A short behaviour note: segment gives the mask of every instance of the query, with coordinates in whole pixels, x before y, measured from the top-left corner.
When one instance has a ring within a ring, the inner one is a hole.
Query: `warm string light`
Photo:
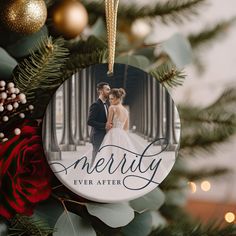
[[[224,217],[225,221],[228,223],[233,223],[234,222],[236,218],[235,219],[235,214],[231,212],[227,212]]]
[[[12,82],[7,83],[1,79],[0,84],[0,142],[4,142],[8,140],[6,136],[3,131],[5,130],[5,126],[10,120],[12,118],[17,116],[24,120],[25,116],[25,113],[29,111],[31,112],[35,109],[33,105],[28,105],[27,107],[27,101],[26,96],[23,92],[22,94],[19,89],[15,87],[14,83]],[[20,135],[21,131],[19,128],[16,128],[13,133],[15,135]]]
[[[204,180],[201,184],[201,189],[206,192],[210,190],[211,189],[211,185],[210,182],[205,180],[205,182]]]
[[[203,181],[202,181],[200,185],[200,189],[205,192],[206,192],[210,191],[211,187],[211,183],[209,181],[205,180]],[[188,182],[189,187],[192,193],[196,193],[197,191],[197,184],[193,182]]]
[[[189,182],[188,184],[192,193],[195,193],[197,190],[197,185],[193,182]]]

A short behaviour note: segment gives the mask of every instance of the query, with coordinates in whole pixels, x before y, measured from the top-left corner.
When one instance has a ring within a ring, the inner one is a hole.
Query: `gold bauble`
[[[40,29],[45,23],[47,16],[47,8],[45,3],[44,0],[4,0],[0,1],[0,20],[3,26],[9,30],[15,32],[25,34],[31,34],[36,32],[40,30]]]
[[[57,33],[62,34],[65,38],[69,39],[74,38],[80,34],[84,29],[88,23],[88,14],[84,6],[80,3],[76,1],[70,0],[63,0],[53,9],[51,14],[53,27]]]

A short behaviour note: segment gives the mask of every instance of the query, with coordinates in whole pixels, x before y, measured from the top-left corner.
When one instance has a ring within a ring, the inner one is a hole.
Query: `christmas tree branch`
[[[192,47],[193,48],[197,48],[207,43],[209,43],[218,38],[222,36],[225,36],[225,32],[234,24],[236,19],[234,18],[233,18],[230,20],[221,22],[210,28],[209,26],[203,28],[205,30],[195,34],[190,34],[188,37],[189,40]]]
[[[179,235],[186,236],[194,235],[195,236],[201,236],[205,235],[210,236],[219,236],[223,235],[232,236],[236,235],[236,226],[232,224],[224,226],[223,225],[222,223],[210,222],[204,225],[200,223],[196,224],[196,222],[187,221],[180,220],[178,219],[173,223],[163,228],[159,228],[154,231],[149,235],[152,236],[160,236],[164,235],[173,236]]]
[[[124,19],[126,22],[129,21],[131,22],[137,19],[146,17],[151,18],[159,16],[164,23],[166,23],[169,21],[180,23],[185,19],[189,19],[191,15],[196,15],[199,7],[205,4],[206,0],[169,0],[164,2],[157,2],[155,5],[139,7],[136,5],[128,5],[120,4],[119,6],[118,15],[119,19]],[[104,6],[101,1],[95,2],[97,1],[82,1],[87,9],[91,14],[91,21],[93,22],[99,17],[105,17]]]
[[[208,169],[194,170],[190,170],[187,168],[179,170],[177,170],[173,169],[164,181],[160,184],[160,188],[164,191],[173,190],[177,190],[186,189],[186,185],[181,185],[178,183],[182,181],[180,180],[183,179],[190,181],[197,181],[202,180],[206,178],[214,178],[221,177],[225,175],[230,173],[231,171],[230,169],[222,167],[215,167],[217,168]]]
[[[205,108],[187,107],[181,107],[179,109],[182,122],[182,132],[181,145],[182,149],[189,148],[192,152],[196,148],[201,148],[209,151],[216,144],[224,141],[233,135],[236,131],[236,112],[235,105],[236,99],[235,92],[236,88],[232,88],[227,90],[211,105]],[[181,150],[182,153],[185,150]]]
[[[80,40],[76,42],[71,43],[67,42],[66,46],[70,51],[70,55],[69,59],[66,64],[65,71],[67,75],[67,76],[72,74],[76,69],[82,69],[91,65],[106,62],[107,56],[107,47],[105,43],[97,38],[93,36],[92,36],[85,40]]]
[[[13,78],[16,85],[20,90],[22,92],[26,94],[28,100],[33,99],[35,94],[35,90],[39,89],[45,89],[49,90],[58,87],[63,81],[63,74],[61,70],[65,63],[67,59],[68,54],[68,50],[64,46],[64,40],[60,38],[54,40],[50,37],[42,40],[35,52],[32,52],[30,56],[18,65],[17,69],[14,71]]]
[[[26,236],[47,236],[53,233],[55,231],[49,227],[45,222],[41,220],[37,220],[32,217],[23,216],[19,215],[16,215],[14,219],[11,221],[11,225],[9,228],[8,236],[20,236],[18,235]]]
[[[155,78],[162,84],[166,86],[172,87],[176,87],[177,86],[182,85],[186,75],[183,72],[183,71],[178,70],[175,66],[170,63],[164,63],[155,69],[150,71],[150,75],[151,75]]]

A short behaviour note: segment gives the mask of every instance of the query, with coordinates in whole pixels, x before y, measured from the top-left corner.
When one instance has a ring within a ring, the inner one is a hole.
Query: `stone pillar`
[[[72,123],[73,119],[72,114],[72,79],[68,79],[64,82],[63,87],[63,98],[64,104],[63,123],[63,129],[62,140],[60,144],[62,152],[63,151],[75,151],[76,149],[75,140],[74,142],[73,134]]]

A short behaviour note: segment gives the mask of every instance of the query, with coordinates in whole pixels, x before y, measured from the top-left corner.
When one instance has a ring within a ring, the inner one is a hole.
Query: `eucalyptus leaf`
[[[106,27],[102,18],[98,18],[98,19],[92,27],[91,30],[91,35],[95,36],[99,38],[103,38],[106,37],[107,33],[106,32]]]
[[[150,64],[150,62],[148,58],[144,56],[140,55],[127,55],[125,56],[120,56],[115,59],[116,64],[117,63],[128,64],[135,67],[145,70]]]
[[[5,79],[3,80],[7,80],[11,78],[12,74],[12,73],[14,69],[17,65],[17,64],[16,60],[9,55],[4,49],[0,47],[0,59],[1,57],[0,64],[0,80]]]
[[[187,198],[187,192],[186,192],[183,190],[170,190],[165,192],[166,200],[166,204],[170,205],[174,205],[182,207],[186,204]]]
[[[34,215],[33,215],[36,219],[38,218],[43,219],[47,222],[49,226],[53,228],[55,225],[59,216],[63,213],[64,209],[61,204],[57,201],[52,199],[50,199],[37,205],[36,209],[34,211]]]
[[[86,206],[88,211],[91,215],[95,216],[109,226],[114,228],[121,227],[126,225],[132,221],[134,217],[134,210],[130,207],[128,203],[121,203],[107,204],[87,203]]]
[[[42,39],[48,35],[48,31],[46,26],[44,26],[41,30],[33,34],[25,36],[21,36],[14,44],[11,44],[6,47],[6,51],[12,56],[16,58],[19,58],[24,57],[30,54],[30,52],[35,51],[33,50],[37,49],[37,46]]]
[[[170,57],[176,66],[180,69],[181,69],[188,64],[192,62],[192,51],[191,46],[188,40],[182,35],[178,33],[176,33],[170,38],[164,42],[163,41],[162,48]]]
[[[137,214],[132,222],[123,228],[122,227],[122,232],[123,232],[125,236],[145,236],[149,235],[152,230],[152,217],[150,212],[148,211],[141,214]]]
[[[67,212],[69,211],[62,213],[61,215],[58,219],[55,225],[55,231],[52,236],[96,236],[96,232],[95,231],[89,223],[79,216],[71,212]]]
[[[149,193],[137,199],[130,201],[130,204],[133,209],[138,212],[141,213],[147,210],[157,210],[164,204],[165,200],[165,196],[163,192],[158,187]]]
[[[155,229],[159,227],[163,227],[167,225],[167,220],[157,211],[151,211],[150,214],[151,212],[152,220],[152,229]]]
[[[0,236],[7,236],[7,227],[6,223],[0,220]]]

